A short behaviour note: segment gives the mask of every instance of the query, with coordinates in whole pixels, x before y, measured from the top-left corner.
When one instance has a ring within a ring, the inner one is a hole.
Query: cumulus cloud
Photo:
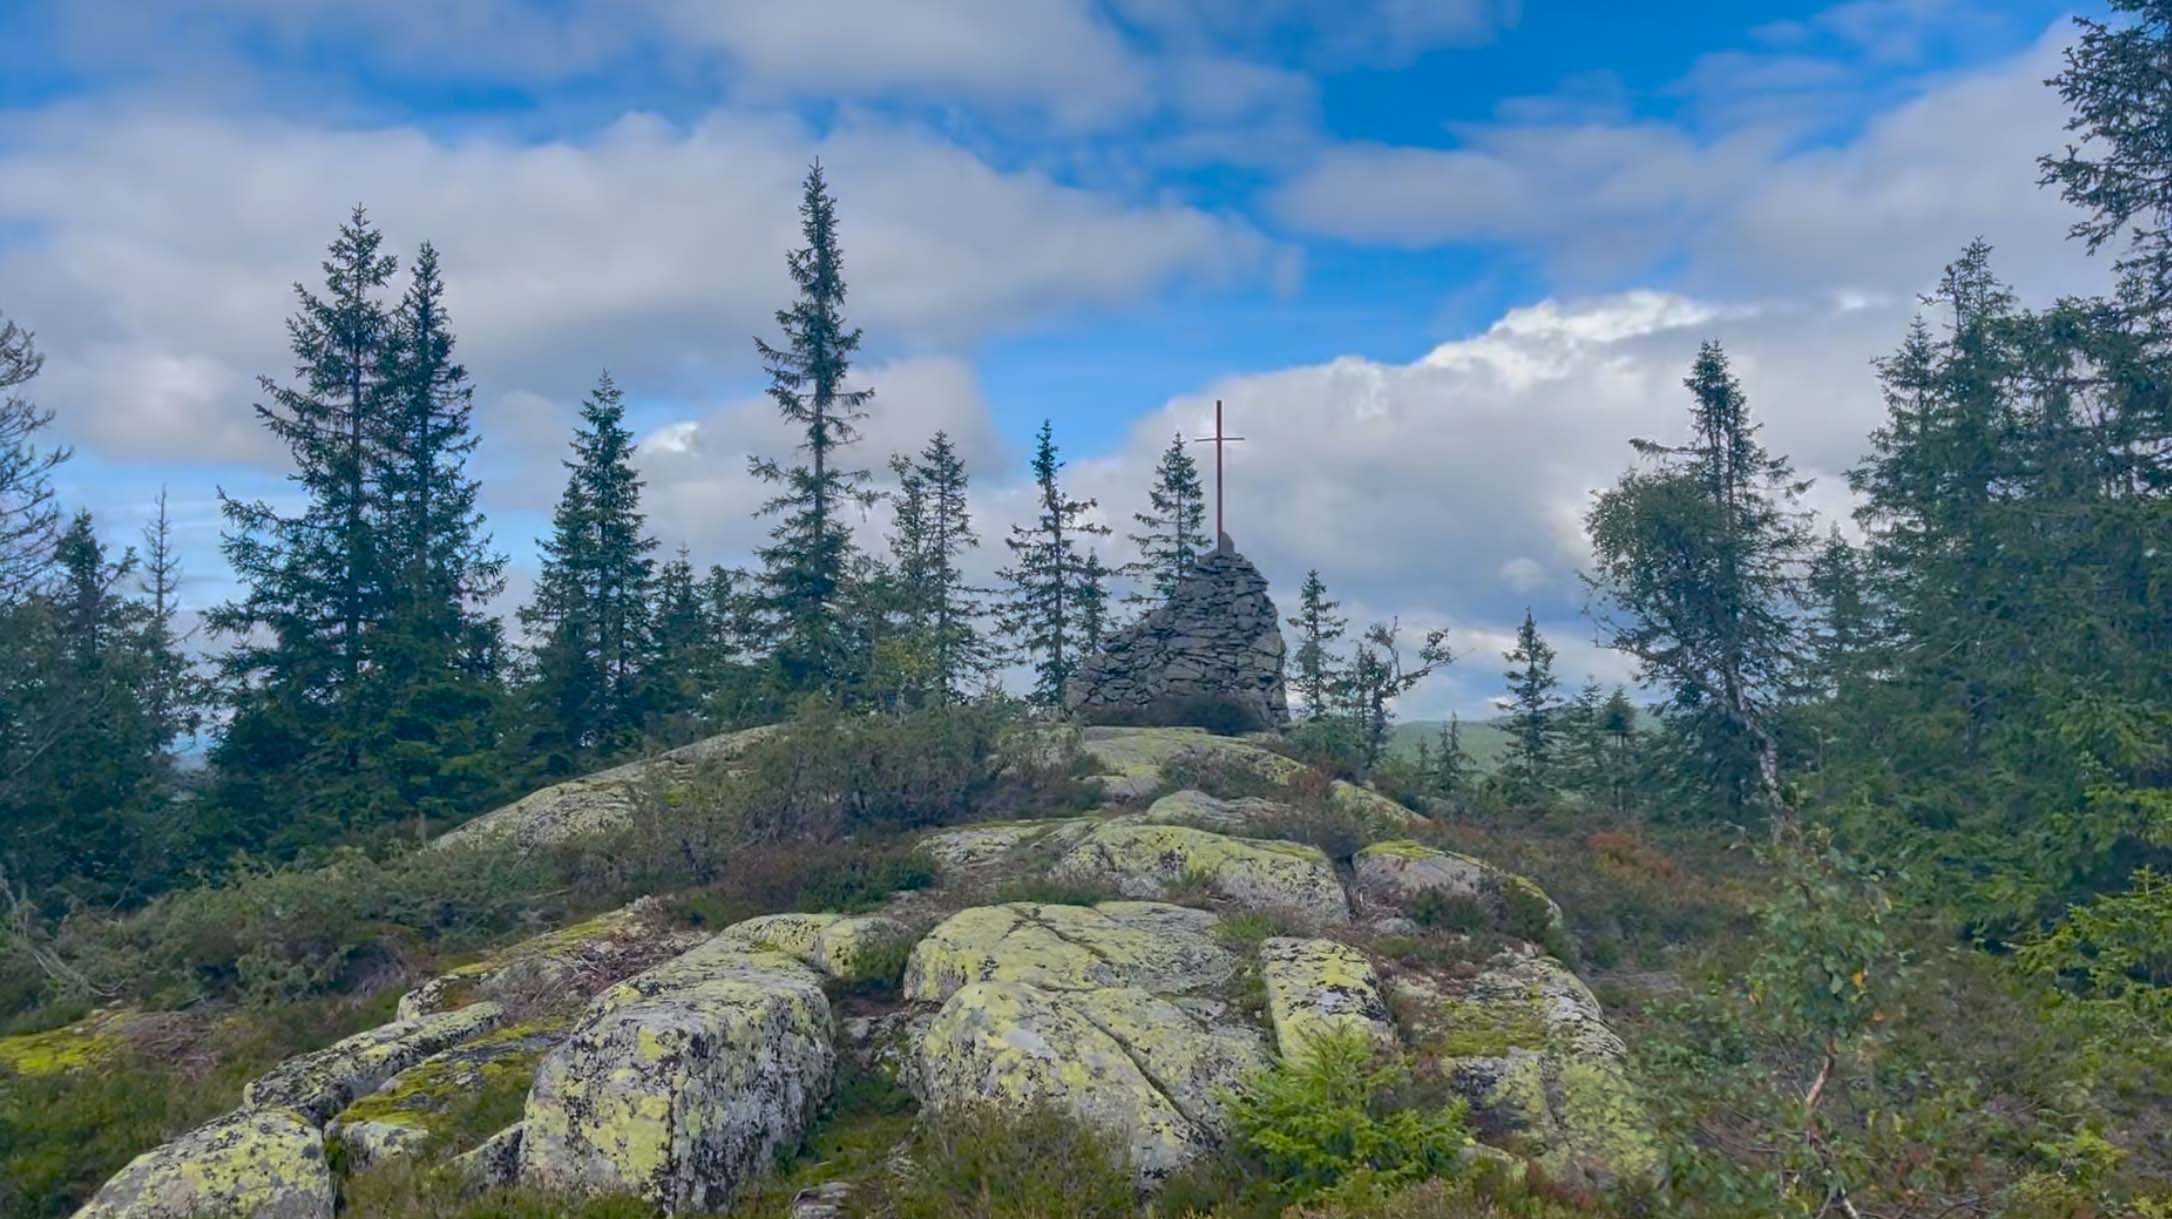
[[[528,143],[489,137],[447,138],[408,128],[336,128],[268,120],[73,108],[15,120],[0,151],[0,225],[23,225],[37,239],[0,246],[0,274],[18,315],[40,331],[50,358],[40,398],[59,410],[69,433],[113,455],[261,459],[269,454],[247,410],[255,375],[286,369],[281,319],[292,309],[292,281],[314,279],[323,246],[352,203],[363,199],[398,250],[430,238],[444,250],[454,324],[484,398],[519,392],[569,402],[608,364],[633,394],[693,396],[755,371],[750,336],[773,329],[772,311],[791,295],[781,255],[799,242],[794,206],[807,161],[820,155],[838,192],[854,319],[897,350],[961,346],[992,332],[1145,297],[1176,279],[1228,285],[1271,273],[1274,247],[1245,222],[1173,202],[1129,203],[1027,170],[1000,171],[965,150],[918,131],[871,120],[847,122],[818,139],[795,122],[718,112],[688,127],[631,115],[591,139]]]
[[[1704,135],[1675,124],[1620,120],[1506,122],[1457,128],[1453,147],[1439,148],[1353,144],[1333,147],[1275,191],[1271,206],[1285,222],[1302,230],[1352,240],[1414,246],[1505,240],[1532,249],[1566,282],[1603,282],[1646,275],[1667,264],[1684,285],[1703,292],[1909,294],[1923,289],[1970,235],[1982,234],[2001,249],[2001,267],[2029,292],[2044,293],[2101,288],[2103,276],[2063,239],[2069,216],[2055,194],[2037,189],[2034,155],[2063,143],[2061,103],[2044,84],[2070,34],[2062,23],[2024,53],[1975,72],[1918,82],[1916,95],[1875,115],[1850,139],[1801,144],[1786,127],[1749,122]],[[1829,59],[1709,59],[1701,71],[1729,76],[1739,96],[1742,72],[1755,68],[1795,111],[1812,110],[1798,94],[1831,84]]]

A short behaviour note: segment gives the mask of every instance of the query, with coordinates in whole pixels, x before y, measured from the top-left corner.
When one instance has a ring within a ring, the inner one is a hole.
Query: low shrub
[[[1014,902],[1053,905],[1089,906],[1121,898],[1114,888],[1104,883],[1090,881],[1064,880],[1043,876],[1014,879],[1003,884],[991,895],[990,903],[997,904]]]
[[[1340,1029],[1310,1038],[1300,1055],[1282,1058],[1224,1101],[1238,1149],[1257,1164],[1256,1176],[1290,1204],[1317,1198],[1353,1199],[1383,1196],[1413,1182],[1453,1174],[1461,1152],[1470,1144],[1465,1105],[1459,1099],[1433,1106],[1410,1094],[1411,1070],[1399,1053],[1383,1054],[1362,1031]]]
[[[1436,889],[1422,890],[1405,904],[1405,914],[1423,927],[1433,930],[1464,933],[1475,932],[1485,927],[1491,920],[1485,904],[1474,896],[1447,893]]]
[[[896,1180],[876,1183],[877,1197],[855,1200],[855,1212],[907,1219],[1127,1219],[1137,1211],[1137,1193],[1124,1145],[1116,1136],[1047,1106],[1025,1110],[992,1105],[960,1105],[930,1116],[918,1124],[904,1156],[909,1168]]]

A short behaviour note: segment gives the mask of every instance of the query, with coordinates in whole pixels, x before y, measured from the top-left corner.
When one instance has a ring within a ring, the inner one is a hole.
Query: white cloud
[[[2070,216],[2054,193],[2038,189],[2034,156],[2064,143],[2060,101],[2044,84],[2071,33],[2062,21],[2025,52],[1981,70],[1923,81],[1917,95],[1870,118],[1852,138],[1801,145],[1784,125],[1751,123],[1702,137],[1680,126],[1646,121],[1499,123],[1457,129],[1454,148],[1349,144],[1330,149],[1271,196],[1275,213],[1300,230],[1351,240],[1416,247],[1457,242],[1508,241],[1535,251],[1566,283],[1618,281],[1672,262],[1679,281],[1695,290],[1733,295],[1912,294],[1923,289],[1971,236],[1982,234],[2000,248],[1999,267],[2026,290],[2039,294],[2102,288],[2104,277],[2063,238]],[[1762,85],[1805,110],[1800,90],[1825,84],[1826,60],[1707,60],[1707,73],[1732,64],[1770,74],[1794,63],[1794,76]]]
[[[446,139],[410,129],[344,129],[279,122],[85,108],[21,117],[0,133],[0,223],[25,225],[35,238],[0,247],[11,312],[39,331],[50,358],[40,399],[58,410],[67,433],[114,455],[261,459],[268,454],[247,409],[256,374],[286,371],[283,329],[294,280],[314,281],[324,245],[354,200],[365,200],[396,250],[430,238],[444,253],[454,325],[484,402],[508,393],[571,402],[606,364],[633,395],[710,395],[718,381],[755,373],[751,336],[773,330],[772,310],[789,298],[782,253],[797,243],[798,182],[810,157],[822,157],[838,195],[853,318],[893,351],[949,346],[1086,308],[1121,306],[1182,278],[1217,286],[1270,275],[1278,261],[1270,244],[1243,222],[1171,202],[1129,204],[1027,171],[1004,172],[920,130],[855,120],[816,140],[794,122],[717,113],[687,128],[632,115],[589,140],[529,144],[494,138]]]

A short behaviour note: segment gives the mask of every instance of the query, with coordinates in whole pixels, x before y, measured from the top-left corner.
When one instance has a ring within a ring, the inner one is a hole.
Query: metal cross
[[[1224,529],[1224,486],[1223,461],[1224,445],[1228,442],[1244,441],[1245,437],[1224,435],[1222,401],[1217,399],[1215,405],[1215,434],[1210,437],[1193,438],[1193,443],[1213,443],[1215,447],[1216,517],[1217,549],[1225,544],[1226,535]]]

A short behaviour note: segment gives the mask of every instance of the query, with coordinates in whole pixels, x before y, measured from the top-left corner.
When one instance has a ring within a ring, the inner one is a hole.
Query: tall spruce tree
[[[1633,470],[1596,498],[1587,518],[1596,564],[1589,577],[1606,644],[1637,658],[1644,678],[1667,687],[1666,717],[1700,770],[1698,790],[1712,792],[1730,813],[1757,806],[1777,815],[1786,812],[1780,781],[1779,713],[1790,695],[1800,657],[1799,578],[1811,542],[1805,515],[1796,507],[1802,490],[1787,461],[1764,451],[1742,390],[1717,342],[1702,346],[1685,386],[1692,392],[1691,439],[1679,447],[1636,441],[1651,467]]]
[[[1331,714],[1340,677],[1334,647],[1345,631],[1347,620],[1334,614],[1341,604],[1329,599],[1317,569],[1310,569],[1301,587],[1299,612],[1287,621],[1298,633],[1299,641],[1293,657],[1297,678],[1296,684],[1308,718],[1315,719]]]
[[[1205,503],[1198,469],[1181,435],[1176,435],[1158,461],[1146,511],[1133,515],[1141,530],[1128,536],[1138,549],[1139,557],[1123,571],[1142,585],[1126,598],[1127,602],[1146,610],[1167,602],[1190,573],[1200,554],[1210,546],[1204,535]]]
[[[860,345],[861,331],[847,326],[842,313],[846,292],[833,200],[818,161],[804,178],[800,215],[805,246],[787,254],[787,267],[800,292],[793,304],[775,314],[783,345],[754,340],[770,379],[769,394],[785,420],[801,433],[801,461],[751,460],[754,476],[781,488],[759,514],[778,517],[769,546],[760,549],[763,588],[777,636],[775,654],[779,679],[786,690],[848,691],[865,659],[856,660],[841,607],[854,556],[847,509],[869,503],[867,471],[841,465],[842,450],[854,443],[873,390],[846,386],[852,358]]]
[[[502,630],[480,607],[503,588],[504,557],[493,552],[477,502],[479,484],[465,469],[478,440],[471,429],[472,391],[466,371],[454,358],[455,341],[444,304],[444,284],[435,248],[425,241],[417,251],[408,288],[392,316],[378,486],[385,610],[371,651],[386,716],[377,749],[389,758],[399,801],[413,810],[418,835],[481,804],[496,790],[484,760],[496,747],[496,720],[500,701],[496,668]]]
[[[1096,599],[1088,560],[1080,554],[1081,540],[1105,535],[1110,531],[1090,518],[1095,501],[1073,499],[1065,493],[1058,478],[1061,467],[1049,422],[1044,420],[1031,464],[1037,495],[1037,512],[1030,524],[1013,525],[1007,543],[1013,562],[998,573],[1008,590],[1000,615],[1002,627],[1033,666],[1035,677],[1033,700],[1050,708],[1062,704],[1065,688],[1085,649],[1089,608]]]
[[[1536,802],[1551,794],[1557,785],[1559,760],[1557,753],[1564,709],[1555,691],[1558,681],[1552,668],[1555,652],[1540,634],[1529,609],[1518,631],[1516,646],[1502,655],[1509,661],[1506,737],[1499,773],[1506,792],[1519,801]]]
[[[624,395],[605,372],[581,406],[581,422],[572,439],[568,481],[554,514],[552,536],[542,541],[543,567],[532,603],[519,615],[535,650],[534,680],[527,694],[532,724],[530,746],[555,774],[578,771],[595,755],[624,748],[636,738],[641,718],[641,677],[650,646],[649,613],[655,540],[647,535],[639,501],[642,482],[633,466],[633,435],[624,423]]]
[[[290,516],[263,502],[220,497],[227,524],[222,548],[244,592],[206,616],[213,629],[235,641],[219,666],[231,702],[228,727],[211,757],[221,776],[222,826],[235,846],[258,845],[276,833],[284,846],[316,840],[396,813],[374,746],[384,713],[382,688],[371,685],[374,633],[386,618],[388,595],[382,548],[383,420],[397,414],[393,318],[380,297],[395,268],[379,234],[358,206],[329,247],[321,296],[297,284],[298,309],[287,325],[296,366],[291,386],[260,378],[266,400],[255,408],[261,423],[288,448],[303,506]]]

